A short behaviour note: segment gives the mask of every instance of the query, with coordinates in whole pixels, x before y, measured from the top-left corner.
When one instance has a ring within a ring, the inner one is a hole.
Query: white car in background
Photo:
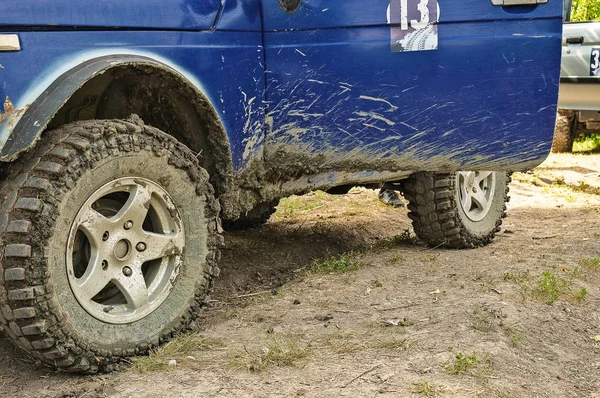
[[[570,152],[575,138],[582,134],[600,133],[600,21],[570,22],[572,0],[565,0],[565,21],[563,33],[562,58],[557,124],[552,148],[554,152]]]

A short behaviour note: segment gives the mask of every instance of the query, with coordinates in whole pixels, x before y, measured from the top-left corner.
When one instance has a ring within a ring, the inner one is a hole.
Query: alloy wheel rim
[[[79,304],[93,317],[110,324],[126,324],[142,319],[158,308],[167,298],[179,273],[185,242],[185,233],[180,215],[173,201],[163,188],[152,181],[142,178],[127,177],[114,180],[97,189],[80,208],[69,231],[66,254],[67,274],[71,289]]]
[[[476,222],[480,221],[486,217],[490,210],[492,205],[495,191],[496,173],[489,171],[462,171],[457,173],[459,197],[460,204],[462,209],[465,214],[471,221]]]

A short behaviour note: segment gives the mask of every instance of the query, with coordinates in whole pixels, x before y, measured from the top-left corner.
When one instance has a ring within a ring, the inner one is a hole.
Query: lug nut
[[[109,238],[109,232],[107,231],[105,231],[102,237],[103,242],[104,241],[107,241]]]
[[[102,263],[102,268],[103,270],[107,270],[108,266],[108,264],[107,260],[103,260]]]
[[[138,244],[137,242],[136,249],[141,252],[146,250],[146,244],[142,242],[139,242]]]
[[[124,224],[124,229],[128,230],[132,228],[133,226],[133,222],[130,220],[128,221]]]
[[[132,272],[131,268],[126,266],[126,267],[123,268],[123,274],[128,277],[132,275]]]
[[[476,187],[472,187],[474,188],[472,189],[474,193],[477,193],[477,188]]]

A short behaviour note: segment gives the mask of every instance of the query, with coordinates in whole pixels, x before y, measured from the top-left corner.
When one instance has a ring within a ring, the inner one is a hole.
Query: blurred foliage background
[[[595,20],[600,20],[600,0],[572,0],[571,21],[575,22]]]

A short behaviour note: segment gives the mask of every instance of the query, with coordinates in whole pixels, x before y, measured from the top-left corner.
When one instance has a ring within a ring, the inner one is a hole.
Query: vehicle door
[[[545,4],[502,6],[503,0],[349,0],[337,2],[322,0],[262,0],[266,62],[266,93],[269,126],[265,150],[271,165],[300,164],[310,173],[319,170],[420,170],[498,168],[536,162],[547,155],[552,138],[557,100],[562,14],[562,2],[551,0]]]
[[[567,84],[590,85],[586,92],[591,97],[595,97],[597,102],[597,88],[591,85],[600,83],[600,21],[589,20],[586,15],[582,15],[577,8],[573,6],[571,0],[565,0],[565,22],[563,38],[561,78],[562,83]],[[565,98],[563,106],[567,105],[576,109],[588,109],[580,95],[580,98]]]

